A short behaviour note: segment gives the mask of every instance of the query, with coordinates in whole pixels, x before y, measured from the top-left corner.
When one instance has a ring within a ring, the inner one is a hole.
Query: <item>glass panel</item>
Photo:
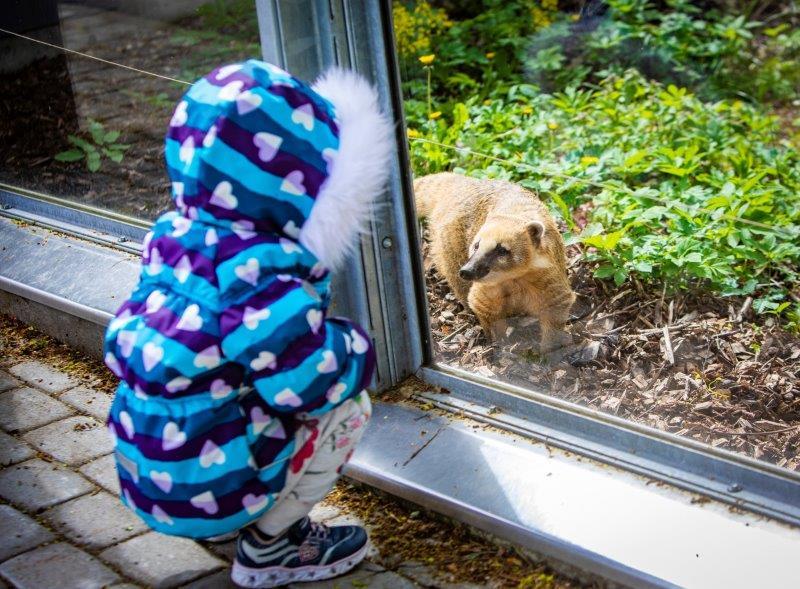
[[[426,217],[421,247],[425,262],[435,360],[785,467],[800,470],[800,279],[800,16],[790,2],[608,0],[589,3],[555,0],[394,2],[394,25],[402,75],[418,212]]]
[[[11,0],[0,11],[0,71],[0,183],[148,219],[169,206],[169,187],[163,161],[163,137],[174,106],[188,84],[218,65],[261,55],[254,0],[213,1],[203,0],[95,0],[63,2],[52,0]]]

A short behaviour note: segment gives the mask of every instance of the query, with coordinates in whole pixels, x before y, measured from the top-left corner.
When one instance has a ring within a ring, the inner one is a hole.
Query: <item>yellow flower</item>
[[[521,108],[521,112],[524,114],[532,114],[533,110],[531,106],[526,105]]]
[[[442,113],[439,111],[436,111],[429,113],[429,118],[433,120],[438,119],[441,115]]]
[[[494,58],[496,54],[495,52],[487,52],[485,55],[486,58],[490,60]]]
[[[488,106],[492,104],[492,100],[491,99],[487,99],[483,101],[484,106],[485,105]]]
[[[418,130],[410,128],[407,129],[407,134],[408,138],[416,138],[421,136],[421,134]]]
[[[558,128],[559,124],[553,121],[549,121],[547,125],[549,129],[554,130]]]
[[[570,15],[570,19],[573,21],[577,21],[580,20],[580,14],[574,13]]]
[[[585,156],[581,157],[580,162],[582,165],[587,166],[598,163],[599,162],[599,158],[595,156]]]
[[[426,55],[419,57],[419,61],[424,65],[430,65],[434,62],[435,58],[435,54],[428,54],[430,55]]]

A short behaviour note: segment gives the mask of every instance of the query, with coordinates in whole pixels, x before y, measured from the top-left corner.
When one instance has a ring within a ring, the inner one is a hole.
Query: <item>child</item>
[[[109,427],[116,440],[116,456],[123,502],[159,532],[206,539],[241,530],[232,575],[237,584],[248,587],[273,587],[290,582],[330,578],[353,568],[366,554],[367,533],[359,526],[326,527],[308,520],[307,513],[329,491],[363,431],[371,410],[366,390],[374,371],[374,355],[367,333],[347,320],[325,318],[329,300],[329,270],[339,268],[368,224],[371,205],[386,181],[392,144],[392,127],[379,109],[374,89],[354,74],[333,69],[311,88],[271,64],[254,60],[218,68],[192,86],[174,111],[166,140],[166,161],[176,209],[161,216],[145,239],[140,282],[107,329],[105,363],[121,380],[109,417]]]

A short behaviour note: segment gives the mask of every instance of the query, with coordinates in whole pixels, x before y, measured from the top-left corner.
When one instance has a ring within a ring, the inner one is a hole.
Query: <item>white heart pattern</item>
[[[304,175],[302,171],[298,170],[294,170],[285,176],[280,186],[281,191],[297,196],[306,194],[306,189],[303,183],[304,179]]]
[[[214,228],[209,228],[205,235],[205,246],[211,246],[216,245],[219,241],[217,233]]]
[[[312,268],[310,272],[310,276],[314,278],[321,278],[326,273],[327,269],[322,262],[317,262]]]
[[[120,329],[127,324],[127,320],[132,316],[130,309],[125,309],[124,311],[110,321],[108,328],[110,332],[122,330]]]
[[[194,137],[190,136],[183,141],[179,150],[179,160],[184,163],[187,168],[190,165],[194,157],[195,149],[195,144]]]
[[[165,451],[170,451],[180,447],[185,444],[187,437],[185,432],[181,431],[176,423],[169,421],[164,427],[162,431],[162,449]]]
[[[194,366],[200,368],[213,369],[221,364],[221,358],[218,346],[213,345],[206,348],[197,354],[194,359]]]
[[[261,351],[258,356],[251,361],[250,364],[251,369],[258,371],[264,370],[265,368],[269,368],[273,370],[277,367],[276,355],[268,351]]]
[[[185,186],[184,182],[172,182],[171,185],[172,189],[172,193],[174,194],[176,198],[181,198],[184,196]]]
[[[293,123],[301,125],[309,132],[313,130],[315,122],[313,107],[309,102],[294,109],[291,118]]]
[[[169,515],[160,507],[156,504],[153,505],[151,512],[152,515],[157,522],[162,523],[169,525],[173,525],[173,521]]]
[[[236,97],[236,102],[237,110],[240,115],[245,115],[257,109],[262,104],[263,100],[260,95],[249,90],[244,92],[243,92]]]
[[[192,270],[192,264],[188,256],[189,255],[183,255],[179,260],[173,270],[173,274],[177,281],[182,284],[186,282],[191,274]]]
[[[357,354],[361,354],[366,353],[369,349],[369,342],[356,330],[351,330],[350,334],[352,338],[352,350]]]
[[[246,494],[242,500],[242,504],[248,514],[253,515],[261,511],[267,507],[267,496],[262,494],[263,495]]]
[[[285,224],[283,228],[283,232],[288,236],[295,240],[299,238],[300,234],[300,229],[292,219]]]
[[[134,436],[135,432],[133,423],[132,419],[130,415],[127,411],[121,411],[118,416],[118,420],[124,431],[128,440],[132,440]]]
[[[124,489],[123,492],[123,496],[125,500],[125,501],[130,509],[136,511],[137,507],[128,489]]]
[[[196,332],[200,330],[204,323],[203,319],[200,316],[200,307],[196,304],[191,304],[185,310],[176,326],[180,330]]]
[[[188,104],[186,101],[181,101],[176,108],[170,121],[169,125],[172,127],[178,127],[183,126],[187,122],[188,118],[188,114],[187,110]]]
[[[302,405],[302,399],[294,391],[289,388],[285,388],[276,395],[274,401],[278,405],[284,405],[294,407],[298,407]]]
[[[236,276],[241,280],[254,286],[257,284],[260,273],[260,266],[258,260],[255,258],[249,258],[246,263],[235,267],[234,271]]]
[[[210,392],[212,399],[218,400],[227,397],[231,393],[233,389],[225,380],[221,379],[215,379],[210,386]]]
[[[173,481],[170,473],[166,471],[162,472],[153,470],[150,470],[149,476],[152,482],[160,489],[165,493],[169,493],[171,490],[173,485]]]
[[[249,330],[256,330],[260,322],[269,318],[271,313],[268,308],[258,309],[248,306],[246,306],[243,315],[243,325]]]
[[[134,393],[135,397],[141,400],[147,401],[150,398],[137,383],[134,386]]]
[[[216,125],[212,125],[206,133],[203,139],[202,143],[203,147],[208,148],[212,147],[212,146],[216,140],[218,130]]]
[[[164,349],[155,343],[153,342],[147,342],[142,349],[142,355],[143,365],[146,372],[150,372],[153,368],[159,364],[163,358],[164,354]]]
[[[238,198],[233,194],[231,182],[226,181],[222,181],[215,187],[209,200],[210,205],[211,204],[227,210],[232,210],[236,208],[238,204]]]
[[[121,357],[129,358],[133,352],[133,348],[137,338],[136,332],[132,331],[126,331],[122,330],[117,333],[116,342],[119,348]]]
[[[311,309],[307,312],[306,317],[307,321],[311,329],[314,334],[318,334],[319,331],[322,324],[323,314],[321,310],[315,309]]]
[[[149,262],[147,266],[147,270],[148,274],[153,275],[157,275],[162,271],[163,267],[163,259],[158,248],[154,247],[149,252]]]
[[[190,498],[190,502],[193,506],[206,512],[207,514],[212,515],[217,513],[219,509],[215,497],[211,491],[206,491]]]
[[[242,240],[247,240],[252,238],[256,236],[254,229],[254,225],[251,221],[245,220],[240,220],[232,223],[231,226],[232,231]]]
[[[292,241],[292,240],[281,237],[279,240],[280,245],[285,254],[289,255],[295,253],[302,253],[303,250],[298,246],[296,242]]]
[[[117,359],[111,352],[107,352],[104,357],[104,362],[106,365],[116,376],[121,378],[123,374],[122,369]]]
[[[334,161],[338,152],[332,148],[324,148],[321,153],[322,157],[326,162],[326,170],[328,173],[330,175]]]
[[[149,294],[145,302],[146,312],[149,313],[153,313],[159,310],[163,305],[167,298],[167,295],[161,291],[155,290]]]
[[[260,435],[265,428],[269,425],[272,420],[272,418],[264,413],[261,407],[256,406],[251,409],[250,415],[254,433],[256,435]]]
[[[169,381],[165,386],[166,390],[170,393],[175,393],[180,392],[187,389],[191,385],[192,381],[188,378],[183,376],[178,376]]]
[[[229,64],[231,65],[224,66],[220,68],[215,76],[216,79],[220,81],[239,71],[243,68],[243,64]]]
[[[201,450],[199,461],[201,466],[204,468],[208,468],[215,464],[220,465],[224,464],[226,460],[226,456],[223,450],[211,440],[207,440]]]
[[[276,156],[283,141],[283,137],[266,132],[259,132],[254,135],[253,142],[255,146],[259,148],[258,157],[264,162],[269,162]]]
[[[286,432],[280,420],[274,419],[270,424],[265,433],[266,436],[273,439],[286,439]]]
[[[326,393],[326,397],[329,402],[333,404],[338,404],[341,400],[342,396],[347,389],[347,385],[340,381],[335,384],[328,389]]]
[[[334,372],[337,370],[338,366],[337,360],[335,354],[330,350],[323,350],[323,358],[321,362],[317,364],[317,371],[321,374],[326,374]]]
[[[352,338],[348,335],[350,334],[343,334],[343,337],[345,344],[346,351],[348,355],[351,353],[352,349]]]
[[[233,100],[238,96],[242,89],[244,85],[243,81],[239,80],[230,82],[220,89],[218,96],[219,100],[229,101]]]
[[[173,231],[172,233],[173,237],[180,237],[188,233],[192,226],[192,221],[188,218],[181,216],[173,218],[172,223]]]

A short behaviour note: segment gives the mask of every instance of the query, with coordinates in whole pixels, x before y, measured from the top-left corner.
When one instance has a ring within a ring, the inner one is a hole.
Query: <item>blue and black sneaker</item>
[[[351,570],[364,559],[367,551],[367,533],[362,527],[351,525],[329,527],[310,521],[307,517],[298,521],[280,536],[267,537],[253,525],[241,531],[237,542],[237,550],[232,572],[232,580],[239,586],[251,588],[271,588],[295,582],[316,581],[332,578]]]

